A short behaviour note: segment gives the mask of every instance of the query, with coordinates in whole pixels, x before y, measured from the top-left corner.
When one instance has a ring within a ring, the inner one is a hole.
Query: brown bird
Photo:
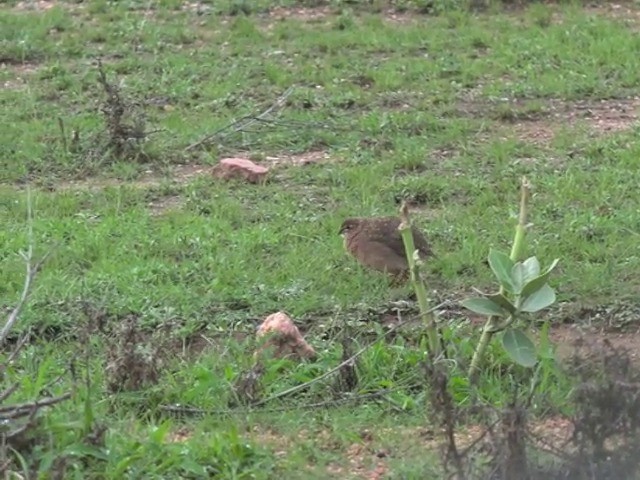
[[[396,277],[406,277],[409,268],[402,239],[398,230],[401,220],[396,217],[376,217],[374,218],[349,218],[344,221],[338,232],[344,236],[344,242],[346,250],[365,266],[380,271],[386,272]],[[421,232],[414,227],[412,229],[414,243],[421,256],[426,257],[433,256],[429,243]]]

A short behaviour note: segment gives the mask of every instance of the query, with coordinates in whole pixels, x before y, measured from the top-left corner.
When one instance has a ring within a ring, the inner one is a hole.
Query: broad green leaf
[[[556,296],[554,290],[549,285],[545,284],[539,289],[524,299],[520,306],[520,310],[524,312],[537,312],[551,305],[555,302]]]
[[[466,299],[461,302],[462,306],[472,311],[481,315],[492,316],[506,316],[508,313],[499,305],[487,298],[478,297],[474,298]]]
[[[544,285],[548,282],[549,277],[552,271],[558,263],[559,259],[555,259],[552,263],[550,267],[542,274],[538,276],[531,280],[527,281],[523,288],[522,287],[521,296],[522,298],[526,298],[534,292],[538,290]]]
[[[523,264],[520,262],[518,262],[512,267],[510,276],[514,288],[513,293],[519,295],[526,281],[525,277],[526,273]]]
[[[535,345],[525,333],[519,329],[506,329],[502,336],[502,344],[505,350],[512,360],[525,367],[532,367],[536,364],[537,360]]]
[[[501,285],[510,292],[514,292],[515,289],[511,277],[511,273],[514,263],[509,257],[509,256],[497,250],[491,249],[488,258],[491,269]]]
[[[524,284],[535,278],[540,274],[540,265],[538,259],[534,256],[527,258],[522,264],[524,269]]]
[[[504,294],[498,293],[497,294],[487,295],[486,298],[490,300],[494,303],[498,305],[511,314],[514,314],[517,310],[515,306],[511,302]]]

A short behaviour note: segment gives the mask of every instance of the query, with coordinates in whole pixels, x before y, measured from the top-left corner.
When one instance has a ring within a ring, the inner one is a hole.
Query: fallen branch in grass
[[[7,400],[21,388],[21,382],[17,381],[12,383],[0,393],[0,452],[0,456],[3,460],[8,458],[8,451],[18,448],[12,445],[12,439],[16,439],[36,424],[35,420],[37,415],[43,408],[52,406],[71,398],[70,392],[58,396],[42,398],[27,402],[3,405]],[[38,261],[34,261],[34,252],[33,225],[31,193],[29,189],[27,189],[27,200],[28,247],[26,252],[19,252],[25,261],[26,271],[23,289],[17,304],[9,314],[0,332],[0,348],[5,346],[10,333],[15,326],[31,292],[35,277],[43,264],[49,256],[49,251]],[[0,377],[4,377],[8,365],[16,361],[19,353],[27,343],[30,336],[28,332],[20,336],[13,350],[0,365]],[[5,472],[11,462],[7,460],[2,464]],[[19,457],[21,452],[15,452]],[[57,382],[59,378],[52,382]]]
[[[70,398],[71,393],[66,393],[56,397],[49,397],[35,401],[19,404],[15,404],[7,406],[0,406],[0,417],[3,421],[7,419],[17,418],[25,416],[34,410],[36,410],[42,407],[51,406]]]
[[[259,122],[266,122],[269,116],[284,106],[285,103],[288,98],[294,91],[294,87],[290,87],[271,105],[264,111],[257,115],[248,115],[230,124],[225,126],[206,136],[200,140],[186,147],[184,151],[189,151],[201,146],[206,145],[210,143],[217,138],[223,138],[231,133],[244,132],[253,125]],[[231,130],[232,131],[224,135],[220,135],[227,130]]]
[[[403,388],[410,388],[414,386],[404,387],[405,386],[392,389],[384,389],[373,392],[362,394],[349,394],[341,398],[303,404],[298,404],[291,407],[282,407],[263,409],[259,410],[264,413],[272,413],[285,412],[297,409],[313,409],[339,405],[347,403],[373,399],[378,398]],[[216,409],[203,409],[195,407],[184,407],[180,405],[162,405],[159,409],[171,413],[187,415],[218,415],[242,413],[247,413],[255,410],[255,405],[247,408],[229,409],[218,410]]]
[[[10,313],[5,324],[0,332],[0,347],[3,346],[9,333],[15,324],[28,298],[32,285],[34,279],[39,270],[48,257],[49,252],[44,255],[40,260],[34,263],[33,256],[33,228],[30,190],[27,190],[27,196],[28,232],[29,244],[27,252],[20,252],[20,254],[25,261],[26,267],[26,271],[25,280],[21,296],[18,303]],[[21,348],[27,340],[21,339],[16,350]],[[18,353],[16,352],[9,358],[13,358]]]

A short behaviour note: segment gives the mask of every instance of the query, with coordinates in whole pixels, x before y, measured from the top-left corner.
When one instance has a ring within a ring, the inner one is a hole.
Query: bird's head
[[[347,235],[357,227],[360,223],[360,219],[354,218],[349,218],[344,220],[340,228],[339,233],[341,235]]]

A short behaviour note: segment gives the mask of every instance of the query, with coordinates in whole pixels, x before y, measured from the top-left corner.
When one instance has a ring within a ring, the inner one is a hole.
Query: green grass
[[[33,330],[39,340],[24,353],[28,373],[40,379],[20,393],[24,400],[35,394],[78,353],[89,306],[105,315],[110,331],[131,313],[150,331],[169,324],[177,340],[201,334],[215,340],[205,355],[170,358],[164,362],[159,384],[132,396],[104,393],[104,344],[98,340],[87,365],[94,382],[47,418],[51,434],[38,445],[37,467],[45,472],[58,454],[68,456],[67,477],[139,478],[208,478],[216,472],[221,478],[295,478],[303,467],[309,478],[325,478],[332,463],[348,469],[345,447],[362,441],[359,430],[373,430],[375,448],[392,448],[391,478],[438,478],[437,461],[393,426],[415,429],[426,425],[417,333],[382,342],[366,353],[359,366],[362,392],[396,388],[386,401],[314,411],[231,413],[198,421],[168,418],[157,411],[160,404],[181,403],[226,411],[233,381],[250,363],[252,344],[238,343],[229,332],[251,334],[263,316],[285,309],[304,329],[321,356],[315,364],[289,365],[270,371],[267,392],[272,394],[321,374],[340,362],[339,332],[348,328],[360,346],[371,338],[390,301],[404,296],[381,275],[363,270],[345,255],[338,229],[344,217],[395,214],[403,197],[422,204],[414,218],[432,239],[437,256],[427,268],[438,295],[460,299],[476,288],[491,289],[492,274],[484,263],[490,246],[507,250],[513,233],[520,177],[526,174],[535,187],[529,248],[545,264],[559,256],[561,264],[552,281],[560,301],[571,307],[623,304],[637,309],[640,219],[636,194],[640,179],[637,125],[612,133],[596,130],[587,116],[572,123],[552,108],[560,102],[568,112],[575,101],[622,101],[640,94],[640,44],[633,25],[576,6],[532,5],[517,11],[476,14],[445,8],[438,17],[418,14],[420,2],[397,5],[409,12],[395,22],[386,17],[387,5],[331,5],[320,18],[270,18],[275,3],[202,2],[200,12],[179,7],[182,2],[98,2],[62,2],[47,11],[23,10],[10,1],[0,9],[1,105],[5,120],[0,131],[0,305],[14,305],[22,290],[24,265],[17,253],[27,245],[25,184],[33,188],[34,237],[38,253],[52,250],[15,331]],[[304,166],[280,165],[264,186],[222,182],[207,175],[185,181],[174,175],[186,164],[210,166],[223,156],[248,153],[255,159],[325,150],[330,160]],[[144,113],[150,135],[129,157],[116,159],[104,150],[103,90],[98,81],[96,58],[136,111]],[[512,368],[497,348],[491,351],[482,396],[499,405],[529,374]],[[262,112],[290,87],[295,87],[273,124],[261,124],[244,134],[228,134],[205,148],[186,148],[242,116]],[[549,368],[537,412],[562,411],[569,384]],[[81,416],[85,395],[94,406],[97,421],[108,426],[104,447],[88,446]],[[518,123],[535,121],[550,126],[557,134],[548,142],[531,142],[517,134]],[[457,354],[467,359],[479,332],[454,321]],[[282,408],[326,397],[330,388],[319,383],[304,397],[275,404]],[[272,427],[286,446],[284,455],[252,434]],[[468,403],[468,387],[462,379],[454,391],[459,404]],[[185,444],[166,439],[181,426],[190,432]],[[176,207],[163,211],[149,206],[176,196]],[[68,148],[74,131],[78,132],[77,150]],[[70,387],[66,381],[53,387],[59,394]]]

